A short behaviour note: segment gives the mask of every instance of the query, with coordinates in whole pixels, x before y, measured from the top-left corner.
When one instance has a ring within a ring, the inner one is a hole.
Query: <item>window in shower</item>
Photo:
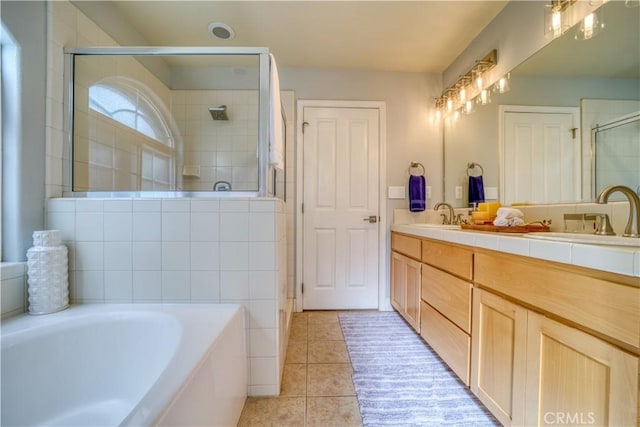
[[[258,153],[260,130],[260,54],[221,55],[183,54],[164,55],[108,54],[72,54],[71,60],[73,71],[72,191],[108,191],[112,192],[151,191],[212,191],[217,182],[229,182],[232,191],[258,192],[260,171]]]
[[[640,163],[640,111],[635,113],[618,118],[593,129],[592,134],[594,160],[595,195],[599,194],[602,189],[610,185],[624,185],[633,189],[640,194],[640,171],[638,167]]]

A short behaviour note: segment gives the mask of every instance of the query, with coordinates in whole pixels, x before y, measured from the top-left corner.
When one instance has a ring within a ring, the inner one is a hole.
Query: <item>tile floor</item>
[[[294,313],[292,322],[280,397],[248,398],[237,427],[260,426],[294,427],[317,426],[339,426],[343,427],[362,426],[362,421],[351,377],[352,368],[344,339],[336,311],[312,311],[300,313]]]

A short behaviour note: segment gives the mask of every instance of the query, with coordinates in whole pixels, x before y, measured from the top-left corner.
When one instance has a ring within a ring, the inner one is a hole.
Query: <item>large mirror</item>
[[[608,183],[623,183],[635,189],[640,185],[640,136],[637,113],[640,107],[640,7],[628,7],[624,1],[610,1],[597,10],[605,25],[600,33],[588,40],[577,40],[575,27],[546,46],[511,72],[510,91],[501,94],[492,93],[492,103],[478,107],[472,114],[463,116],[457,122],[445,121],[444,134],[445,171],[444,182],[445,201],[457,207],[468,207],[468,176],[482,173],[486,199],[500,200],[503,204],[576,202],[592,200],[602,186]],[[630,118],[632,122],[619,133],[624,135],[624,143],[610,143],[621,140],[619,136],[600,135],[598,146],[593,142],[593,138],[612,123]],[[531,136],[537,133],[546,137],[542,150],[531,151]],[[556,116],[563,124],[547,122],[550,116]],[[481,166],[469,168],[470,163]]]

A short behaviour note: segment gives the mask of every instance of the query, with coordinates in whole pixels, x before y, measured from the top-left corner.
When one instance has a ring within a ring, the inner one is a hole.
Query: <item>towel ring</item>
[[[411,170],[411,169],[416,168],[420,168],[422,169],[422,173],[419,175],[424,175],[426,171],[424,166],[420,163],[418,162],[412,161],[408,170],[409,175],[412,175]]]
[[[482,176],[484,172],[484,171],[481,165],[477,163],[473,162],[469,162],[467,165],[467,172],[466,170],[467,176]],[[470,170],[476,169],[474,168],[479,168],[480,170],[480,174],[478,175],[472,175],[470,174]]]

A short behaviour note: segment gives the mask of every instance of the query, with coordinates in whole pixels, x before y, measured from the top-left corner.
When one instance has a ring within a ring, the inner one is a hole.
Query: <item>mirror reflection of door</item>
[[[579,108],[564,108],[526,107],[510,108],[502,107],[501,117],[502,121],[501,131],[502,151],[502,193],[501,200],[503,204],[526,203],[551,203],[575,201],[580,199],[581,184],[580,173],[581,157],[580,153]]]

